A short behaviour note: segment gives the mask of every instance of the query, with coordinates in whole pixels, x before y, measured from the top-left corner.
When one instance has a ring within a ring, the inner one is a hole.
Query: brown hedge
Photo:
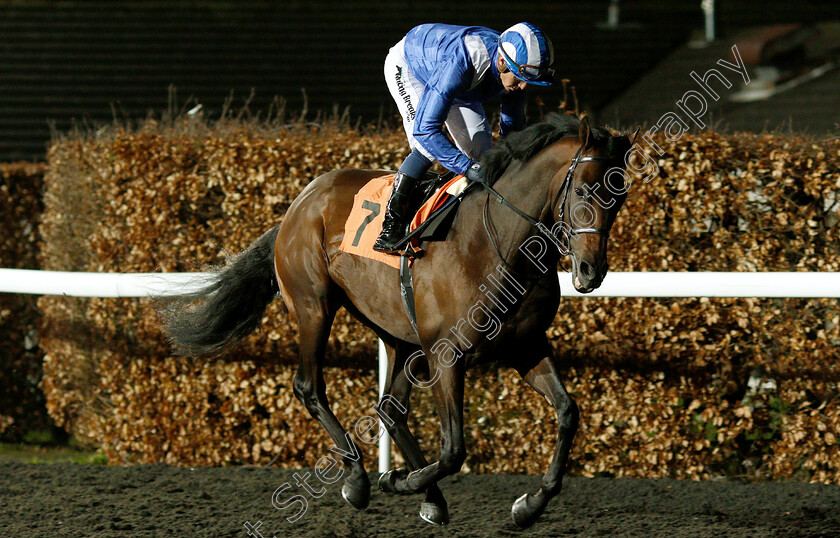
[[[835,300],[613,299],[565,299],[549,335],[569,367],[567,386],[582,406],[582,424],[573,453],[573,470],[586,475],[704,477],[745,474],[840,482],[838,371],[840,311]],[[341,166],[395,168],[407,152],[403,133],[392,130],[361,132],[339,125],[260,126],[227,122],[213,125],[180,121],[63,140],[49,150],[43,263],[47,268],[105,271],[190,271],[242,249],[281,217],[302,186],[319,174]],[[221,361],[170,358],[149,303],[138,300],[42,298],[45,389],[51,414],[74,433],[104,447],[112,462],[164,461],[181,464],[269,463],[289,466],[312,465],[332,444],[291,393],[296,347],[293,327],[275,303],[266,314],[263,329]],[[637,179],[614,230],[610,256],[614,270],[823,270],[838,270],[837,209],[832,196],[840,187],[840,143],[774,135],[725,135],[702,133],[671,142],[660,138],[659,175],[647,185]],[[472,373],[467,402],[469,456],[466,469],[477,472],[542,472],[552,451],[556,423],[550,408],[509,372],[487,369]],[[337,416],[349,427],[375,404],[374,335],[344,315],[335,325],[328,355],[328,390]],[[430,457],[437,451],[438,427],[427,391],[417,391],[413,424]],[[746,394],[746,380],[755,367],[763,367],[779,388],[765,394]]]
[[[0,393],[0,440],[18,442],[28,430],[45,430],[51,423],[45,407],[44,397],[40,387],[42,354],[38,344],[36,328],[38,314],[35,296],[0,293],[0,384],[4,388]],[[34,163],[1,163],[0,168],[0,231],[0,268],[37,269],[38,227],[42,209],[41,195],[45,165]]]

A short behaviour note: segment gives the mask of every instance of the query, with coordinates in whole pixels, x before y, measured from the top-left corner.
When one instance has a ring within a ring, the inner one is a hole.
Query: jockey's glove
[[[467,170],[464,175],[470,181],[483,183],[485,182],[483,170],[480,163],[474,162]]]

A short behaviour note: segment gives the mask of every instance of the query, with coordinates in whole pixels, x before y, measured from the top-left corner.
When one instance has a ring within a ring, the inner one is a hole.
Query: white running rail
[[[572,284],[571,274],[559,273],[562,295],[569,297],[663,297],[797,298],[840,298],[840,272],[609,272],[602,285],[591,293],[584,295],[576,292]]]
[[[196,290],[209,281],[213,273],[96,273],[51,271],[12,269],[0,269],[0,292],[46,295],[58,295],[78,297],[139,297],[176,295]]]

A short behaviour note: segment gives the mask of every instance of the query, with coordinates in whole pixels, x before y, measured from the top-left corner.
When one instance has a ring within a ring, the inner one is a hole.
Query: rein
[[[616,159],[612,157],[581,156],[585,146],[581,145],[573,158],[563,182],[551,206],[552,210],[556,207],[562,196],[562,204],[559,210],[559,222],[566,226],[569,238],[578,235],[589,233],[604,235],[609,238],[609,228],[584,227],[574,228],[566,220],[565,208],[568,204],[574,173],[579,163],[594,162],[612,162]],[[488,193],[488,197],[493,196],[497,202],[507,207],[538,230],[543,235],[547,237],[558,249],[562,254],[571,250],[562,245],[556,235],[544,224],[540,222],[513,205],[491,186],[484,182],[477,182]],[[500,251],[496,238],[494,237],[495,227],[492,222],[488,225],[489,216],[486,203],[483,214],[483,223],[490,242],[499,257],[507,265],[504,255]]]

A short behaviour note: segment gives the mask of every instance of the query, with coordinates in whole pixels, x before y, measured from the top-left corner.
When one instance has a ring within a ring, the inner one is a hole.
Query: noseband
[[[614,156],[603,157],[593,156],[581,156],[585,146],[582,144],[578,149],[572,161],[562,184],[551,206],[552,211],[562,199],[562,204],[559,209],[559,222],[566,226],[569,237],[590,233],[609,237],[609,228],[586,227],[574,228],[566,219],[566,213],[565,209],[568,204],[575,171],[579,163],[594,162],[615,162],[619,160]],[[519,209],[505,199],[501,194],[486,183],[479,181],[479,185],[483,188],[500,203],[506,206],[528,222],[557,246],[559,251],[568,253],[569,249],[562,245],[558,237],[546,226]],[[504,259],[493,236],[488,225],[487,205],[486,205],[482,221],[493,246],[500,258]],[[584,196],[584,202],[588,197],[588,192]]]

